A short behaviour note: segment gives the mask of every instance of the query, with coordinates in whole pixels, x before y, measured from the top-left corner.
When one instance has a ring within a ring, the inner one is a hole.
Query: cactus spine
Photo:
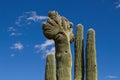
[[[95,31],[93,29],[89,29],[87,35],[86,49],[86,80],[97,80],[97,69],[96,56],[96,51],[95,38]]]
[[[55,64],[55,59],[53,54],[48,54],[46,59],[46,63],[45,76],[45,80],[56,80],[55,70],[55,66],[54,62]]]
[[[83,26],[79,24],[77,26],[75,40],[75,56],[74,69],[74,80],[84,80],[84,50],[83,45],[84,47],[83,38]]]

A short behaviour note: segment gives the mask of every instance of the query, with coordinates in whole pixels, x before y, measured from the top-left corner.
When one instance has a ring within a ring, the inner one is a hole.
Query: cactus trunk
[[[89,29],[87,34],[87,38],[86,49],[86,80],[97,80],[97,68],[96,55],[96,51],[95,38],[95,31],[93,29]]]
[[[59,43],[55,43],[56,51],[56,55],[55,53],[56,59],[56,76],[57,80],[71,80],[71,74],[72,62],[72,58],[70,48],[70,43],[69,42],[65,40],[65,42]]]
[[[53,54],[48,54],[46,59],[46,63],[45,76],[45,80],[56,80],[55,69],[55,59]]]
[[[83,37],[83,26],[82,25],[78,25],[76,30],[75,43],[75,56],[74,69],[74,80],[84,80],[84,50],[83,46],[84,48]]]

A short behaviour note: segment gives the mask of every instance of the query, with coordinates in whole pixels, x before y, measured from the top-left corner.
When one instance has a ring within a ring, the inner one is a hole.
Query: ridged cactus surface
[[[59,44],[59,46],[55,47],[58,49],[55,54],[56,54],[56,74],[57,80],[71,80],[71,75],[72,61],[72,57],[70,51],[69,52],[70,48],[69,49],[68,45],[64,44]],[[61,45],[62,48],[60,48]]]
[[[95,31],[93,29],[89,29],[87,35],[86,49],[86,80],[97,80],[97,68],[96,55],[96,50],[95,37]]]
[[[48,54],[46,59],[46,63],[45,76],[45,80],[56,80],[55,67],[55,58],[53,54]]]
[[[46,22],[43,25],[43,34],[44,34],[46,38],[54,40],[55,44],[55,56],[52,54],[47,55],[46,64],[45,76],[45,80],[72,80],[71,70],[72,68],[72,57],[71,53],[70,44],[74,39],[74,37],[72,31],[72,23],[68,21],[65,17],[61,16],[55,11],[50,11],[48,14],[48,18]],[[95,35],[95,31],[93,29],[89,29],[87,34],[86,49],[86,58],[84,59],[84,49],[83,32],[83,26],[79,24],[77,26],[75,40],[75,46],[74,44],[75,52],[74,70],[74,80],[82,80],[86,79],[87,80],[97,80],[97,69],[96,52]],[[85,73],[84,60],[86,61],[86,76],[84,76]]]
[[[55,50],[56,54],[55,52],[56,64],[56,76],[57,80],[71,80],[71,75],[72,63],[72,59],[70,46],[70,42],[72,42],[74,37],[73,38],[72,29],[72,23],[68,21],[65,17],[61,16],[55,11],[50,11],[48,14],[48,18],[46,22],[43,25],[43,32],[46,37],[46,38],[51,39],[53,39],[55,43]]]
[[[77,25],[75,40],[75,56],[74,69],[74,80],[84,80],[84,49],[83,36],[83,26],[80,24]]]

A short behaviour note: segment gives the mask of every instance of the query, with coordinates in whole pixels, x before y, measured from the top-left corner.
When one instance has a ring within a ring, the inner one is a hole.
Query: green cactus
[[[74,69],[74,80],[84,80],[84,50],[83,45],[84,47],[83,38],[83,26],[79,24],[77,26],[75,40],[75,56]]]
[[[56,64],[56,76],[57,80],[71,80],[71,76],[72,60],[71,52],[70,49],[71,51],[70,46],[70,42],[72,42],[74,37],[73,38],[72,29],[72,23],[68,21],[65,17],[61,16],[55,11],[50,11],[48,14],[48,21],[47,19],[46,23],[43,24],[43,32],[46,37],[46,38],[51,39],[53,39],[55,42],[56,54],[55,52]]]
[[[86,49],[86,80],[97,80],[97,68],[96,55],[96,51],[95,38],[95,31],[93,29],[89,29],[87,35]]]
[[[65,17],[61,16],[55,11],[50,11],[48,14],[48,18],[46,22],[43,25],[43,32],[46,38],[54,40],[55,43],[55,58],[54,57],[54,55],[51,54],[47,55],[46,64],[45,80],[70,80],[72,79],[71,75],[72,63],[72,58],[70,46],[70,43],[73,41],[74,37],[72,33],[72,23],[68,21]],[[89,29],[87,34],[86,49],[86,80],[97,80],[97,70],[96,53],[95,36],[95,31],[93,29]],[[77,26],[76,32],[75,43],[74,48],[75,46],[75,54],[74,71],[74,80],[84,80],[85,76],[84,75],[84,49],[83,32],[83,26],[79,24]],[[56,58],[56,65],[53,63],[55,62],[54,58],[55,60]],[[55,68],[56,69],[56,73],[55,70]],[[56,68],[54,67],[56,66]]]
[[[55,67],[55,61],[54,54],[48,54],[46,59],[46,63],[45,76],[45,80],[56,80]]]
[[[57,80],[71,80],[71,73],[72,61],[72,57],[70,52],[70,48],[69,47],[68,48],[69,44],[68,45],[63,43],[64,44],[57,44],[56,47],[57,45],[56,50],[57,48],[56,55],[56,74]]]

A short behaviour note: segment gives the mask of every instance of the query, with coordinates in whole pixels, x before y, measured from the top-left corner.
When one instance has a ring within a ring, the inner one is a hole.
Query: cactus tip
[[[91,31],[95,32],[96,31],[92,28],[88,28],[90,29],[87,31]]]
[[[54,55],[54,53],[47,53],[47,55]]]
[[[83,25],[81,24],[77,24],[77,28],[79,26],[83,27]]]

